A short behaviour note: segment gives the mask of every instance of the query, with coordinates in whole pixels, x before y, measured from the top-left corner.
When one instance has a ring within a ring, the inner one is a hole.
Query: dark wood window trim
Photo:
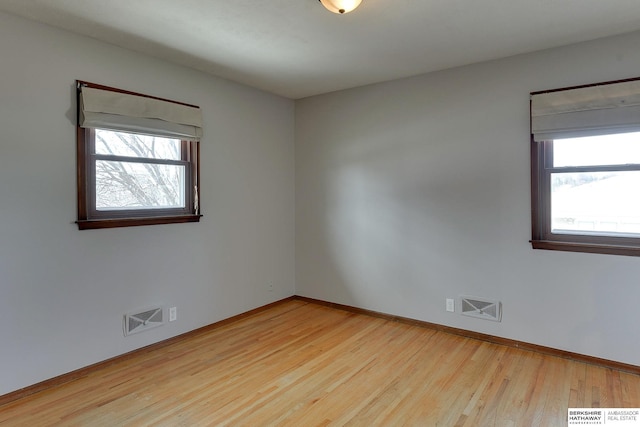
[[[555,234],[551,232],[550,181],[551,174],[555,169],[551,166],[553,162],[552,155],[552,141],[545,141],[535,142],[532,137],[531,141],[532,201],[532,238],[531,242],[534,249],[542,249],[566,251],[621,255],[640,256],[640,239],[635,238],[606,236],[582,234]],[[638,167],[619,167],[614,170],[640,170]],[[563,168],[567,172],[578,170],[589,170],[593,168]],[[606,170],[606,168],[600,168],[597,170]]]
[[[559,234],[551,232],[551,208],[550,204],[551,196],[551,173],[558,169],[553,169],[553,152],[552,147],[553,141],[535,141],[531,134],[531,197],[532,237],[531,242],[533,249],[539,249],[615,255],[640,256],[640,238],[591,235],[586,233],[576,234]],[[560,168],[566,172],[601,171],[610,170],[640,170],[640,165],[621,166],[617,165],[612,167],[593,167]],[[617,83],[638,80],[634,78],[587,85],[583,85],[537,92],[532,92],[531,95]]]
[[[199,211],[200,201],[200,147],[198,141],[182,141],[181,152],[181,159],[172,163],[184,166],[186,171],[185,181],[185,208],[173,209],[133,210],[102,212],[95,209],[95,160],[101,157],[94,154],[95,134],[94,129],[84,129],[79,126],[80,108],[79,98],[81,87],[89,87],[155,99],[193,107],[195,106],[178,102],[82,81],[77,81],[77,112],[78,122],[76,131],[77,147],[77,202],[78,218],[76,222],[79,230],[179,223],[198,222],[202,216]],[[145,163],[149,162],[153,164],[154,160],[145,160]]]

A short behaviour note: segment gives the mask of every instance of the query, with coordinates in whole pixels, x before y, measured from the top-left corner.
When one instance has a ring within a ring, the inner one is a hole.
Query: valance
[[[202,133],[202,116],[200,108],[163,100],[137,95],[82,86],[80,90],[80,109],[79,126],[85,128],[98,128],[111,130],[153,135],[190,140],[200,140]]]
[[[585,136],[640,131],[640,79],[622,82],[602,84],[572,89],[535,93],[531,94],[531,131],[536,141]]]

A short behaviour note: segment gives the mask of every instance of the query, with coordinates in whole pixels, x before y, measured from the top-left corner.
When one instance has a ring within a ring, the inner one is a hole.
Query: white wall
[[[297,293],[312,297],[640,365],[640,343],[637,338],[640,265],[639,258],[531,250],[530,245],[528,115],[528,92],[640,75],[640,33],[486,63],[296,101],[287,100],[145,56],[0,13],[0,359],[0,395]],[[200,105],[205,117],[205,137],[202,143],[202,209],[205,216],[200,223],[81,231],[76,228],[74,79],[80,79]],[[178,307],[179,321],[126,339],[121,330],[122,313],[156,303]],[[478,320],[444,312],[444,299],[465,294],[498,298],[505,304],[502,324]]]
[[[294,102],[99,42],[0,13],[0,395],[170,337],[294,294]],[[201,143],[201,198],[203,218],[200,223],[79,231],[76,225],[75,105],[74,80],[79,79],[200,105],[204,115],[205,136]],[[157,303],[178,307],[178,321],[142,334],[123,338],[122,317],[125,312]],[[268,292],[267,284],[274,284],[274,292]]]
[[[529,92],[560,87],[640,76],[640,33],[623,36],[309,98],[296,102],[296,294],[619,361],[640,366],[640,342],[637,331],[640,314],[640,258],[533,250],[530,246]],[[464,295],[497,298],[505,304],[502,324],[445,312],[445,299]]]

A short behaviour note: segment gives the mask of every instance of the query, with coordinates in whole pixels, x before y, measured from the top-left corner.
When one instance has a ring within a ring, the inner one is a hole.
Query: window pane
[[[178,139],[172,139],[153,136],[135,134],[97,129],[95,131],[95,150],[97,154],[160,159],[181,160],[181,141]]]
[[[618,134],[565,139],[558,139],[553,141],[553,149],[554,167],[581,166],[606,165],[629,164],[640,164],[640,132]]]
[[[551,231],[555,233],[567,232],[572,233],[590,233],[606,235],[632,235],[640,234],[640,200],[637,196],[637,192],[640,187],[640,171],[627,171],[621,172],[561,173],[551,173]]]
[[[121,162],[96,160],[96,209],[101,211],[110,210],[138,209],[185,208],[185,198],[184,194],[185,182],[185,166],[141,163]]]

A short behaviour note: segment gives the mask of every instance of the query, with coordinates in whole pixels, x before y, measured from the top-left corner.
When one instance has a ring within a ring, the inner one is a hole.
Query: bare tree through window
[[[185,167],[179,163],[181,159],[181,140],[96,129],[95,139],[96,166],[95,184],[97,210],[105,210],[185,207],[184,191]]]

